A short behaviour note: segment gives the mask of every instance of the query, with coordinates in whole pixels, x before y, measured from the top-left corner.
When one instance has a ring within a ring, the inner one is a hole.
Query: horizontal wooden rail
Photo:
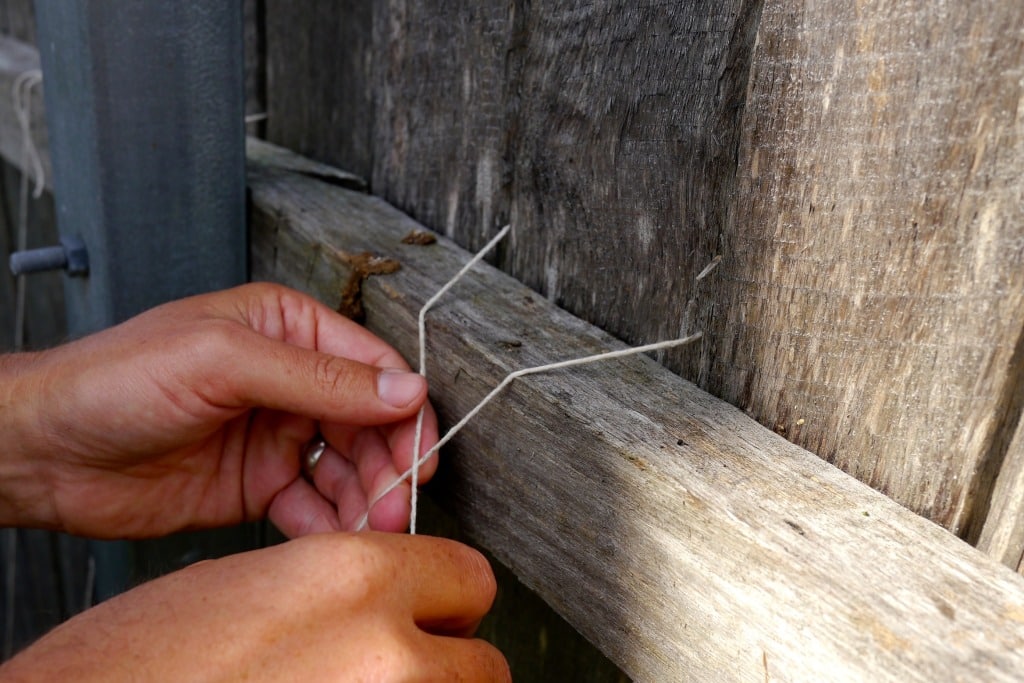
[[[635,358],[520,379],[464,429],[444,453],[445,485],[441,490],[470,536],[495,554],[636,680],[860,681],[1019,680],[1024,673],[1024,581],[1002,565],[671,373],[648,358]],[[368,326],[411,358],[416,356],[416,317],[419,308],[470,256],[443,238],[430,246],[404,244],[401,238],[423,227],[379,199],[281,168],[281,151],[250,143],[253,276],[283,282],[337,305],[363,251],[399,261],[400,271],[369,277],[361,288]],[[463,415],[511,370],[624,346],[601,331],[570,315],[490,266],[480,265],[427,316],[431,398],[447,425]]]

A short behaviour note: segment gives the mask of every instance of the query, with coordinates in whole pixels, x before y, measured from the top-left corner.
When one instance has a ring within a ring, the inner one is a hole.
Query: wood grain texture
[[[565,2],[412,3],[394,0],[352,10],[309,1],[268,5],[271,107],[283,107],[270,138],[370,176],[372,191],[471,250],[506,218],[516,224],[515,239],[499,251],[497,264],[549,299],[626,341],[650,341],[697,325],[709,333],[709,344],[662,357],[667,366],[909,507],[974,540],[978,535],[997,473],[1019,416],[1011,394],[1024,369],[1011,365],[1013,349],[1024,328],[1024,183],[1018,170],[1024,158],[1023,5],[1007,1],[975,5],[948,0],[810,2],[782,0],[677,3]],[[719,274],[695,291],[691,278],[715,255],[724,256]],[[321,48],[334,35],[351,49]]]
[[[364,178],[372,177],[374,155],[371,133],[376,116],[372,93],[373,79],[378,58],[373,42],[372,13],[378,3],[357,2],[340,4],[331,0],[264,0],[266,5],[267,93],[267,138],[316,159],[335,163],[344,158],[343,168]]]
[[[1024,422],[1020,422],[1007,452],[1006,458],[997,480],[992,497],[994,505],[986,519],[977,547],[1007,565],[1024,573]]]
[[[710,388],[869,484],[961,534],[983,520],[992,483],[1020,415],[1018,393],[1024,357],[1013,357],[1024,326],[1024,179],[1019,173],[1024,153],[1024,4],[990,2],[983,10],[956,2],[805,3],[798,12],[787,2],[766,3],[743,126],[739,190],[726,237],[721,314]]]
[[[245,80],[245,110],[246,116],[266,115],[267,111],[266,93],[267,87],[266,33],[265,18],[266,11],[265,0],[244,0],[243,5],[244,18]],[[265,135],[266,124],[264,120],[247,123],[247,135]]]
[[[507,222],[512,140],[519,134],[514,114],[527,94],[509,89],[518,80],[513,74],[518,68],[513,57],[527,34],[518,29],[523,13],[521,3],[467,3],[449,0],[428,4],[391,0],[374,5],[373,29],[379,60],[372,83],[376,114],[373,134],[374,162],[371,186],[374,193],[419,217],[422,221],[474,250],[490,239],[494,226]]]
[[[636,680],[810,680],[849,681],[1018,680],[1024,672],[1024,581],[1010,570],[646,358],[633,359],[518,381],[464,430],[445,454],[446,489],[460,524]],[[402,262],[399,272],[366,281],[364,297],[370,327],[408,356],[414,356],[417,309],[469,256],[444,239],[429,247],[401,244],[401,238],[420,226],[379,199],[250,161],[254,275],[305,289],[334,306],[347,273],[335,250],[353,253],[368,251]],[[513,369],[623,346],[609,335],[563,311],[498,270],[482,265],[468,276],[428,317],[432,401],[448,425]]]

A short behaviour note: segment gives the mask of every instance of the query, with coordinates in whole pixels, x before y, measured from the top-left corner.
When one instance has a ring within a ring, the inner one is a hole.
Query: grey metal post
[[[77,336],[110,326],[157,304],[184,296],[243,283],[247,275],[244,157],[244,100],[242,2],[227,0],[35,0],[59,232],[64,237],[80,235],[88,249],[89,276],[64,279],[70,334]],[[104,546],[97,556],[97,595],[102,598],[124,589],[128,579],[127,550],[122,546]]]

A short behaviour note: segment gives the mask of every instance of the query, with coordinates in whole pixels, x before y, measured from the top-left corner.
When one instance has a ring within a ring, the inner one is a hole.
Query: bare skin
[[[314,534],[276,547],[202,564],[135,589],[66,623],[10,662],[0,673],[25,680],[51,680],[61,671],[79,680],[132,678],[179,680],[508,680],[507,666],[497,649],[469,637],[494,597],[493,575],[476,552],[448,540],[393,535],[330,533],[353,529],[374,497],[411,463],[416,411],[426,402],[426,385],[388,344],[308,297],[282,287],[264,283],[170,303],[106,331],[50,351],[0,358],[0,430],[9,446],[0,453],[0,524],[51,528],[99,538],[139,538],[266,517],[292,538]],[[369,518],[372,530],[402,531],[409,521],[409,487],[405,484],[374,505]],[[300,453],[318,430],[330,444],[310,483],[300,474]],[[428,404],[422,451],[437,441],[437,422]],[[435,472],[434,459],[420,470],[423,482]]]
[[[279,546],[199,564],[147,584],[111,600],[63,624],[15,659],[2,672],[12,680],[119,681],[123,680],[220,681],[506,681],[510,678],[502,655],[488,643],[467,637],[492,603],[496,586],[485,558],[465,546],[442,539],[373,533],[313,535]]]
[[[149,537],[187,528],[216,526],[269,516],[288,536],[351,528],[366,509],[366,497],[387,485],[410,465],[416,412],[426,399],[426,386],[395,350],[374,335],[308,297],[275,285],[252,285],[164,305],[109,330],[40,354],[9,357],[0,398],[0,428],[15,436],[1,466],[37,465],[5,500],[18,499],[15,522],[96,537]],[[336,476],[315,488],[299,475],[299,453],[320,428],[333,447],[325,462]],[[408,516],[408,486],[374,506],[370,528],[391,531],[403,530]],[[424,451],[437,440],[436,420],[430,410],[425,423]],[[393,402],[392,406],[378,395],[383,382]],[[429,478],[437,462],[431,460],[423,474]]]

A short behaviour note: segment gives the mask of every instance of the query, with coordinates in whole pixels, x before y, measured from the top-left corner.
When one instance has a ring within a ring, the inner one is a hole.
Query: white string
[[[45,176],[41,158],[33,138],[31,128],[31,107],[32,103],[31,92],[34,87],[42,83],[42,72],[38,69],[24,71],[16,77],[12,89],[15,115],[18,121],[22,133],[23,155],[22,159],[23,163],[22,171],[25,175],[30,167],[35,183],[32,197],[37,199],[42,195],[45,185]]]
[[[425,316],[429,309],[460,279],[504,238],[511,229],[511,225],[507,225],[468,262],[436,293],[423,305],[418,314],[419,372],[426,379],[426,339]],[[418,503],[418,479],[420,463],[419,456],[422,438],[422,430],[425,408],[425,403],[418,412],[412,453],[411,482],[411,510],[409,532],[413,536],[416,532],[416,511]],[[368,506],[367,517],[374,504],[379,501],[383,494],[381,494]]]
[[[415,535],[418,503],[418,469],[446,444],[497,395],[515,379],[528,375],[681,346],[698,340],[703,336],[700,331],[685,337],[532,367],[511,372],[503,380],[457,423],[429,450],[417,457],[421,447],[423,422],[426,406],[422,406],[417,415],[411,467],[376,495],[369,504],[356,529],[360,531],[368,527],[370,512],[379,501],[407,480],[411,481],[409,534]],[[425,315],[461,278],[502,240],[512,228],[507,224],[501,231],[464,265],[461,269],[424,304],[418,314],[419,373],[426,379],[426,334]],[[717,256],[695,279],[699,281],[708,275],[721,262],[721,256]]]
[[[683,338],[670,340],[578,358],[518,370],[512,372],[443,436],[436,444],[413,463],[414,467],[421,465],[448,442],[495,397],[515,379],[528,375],[607,360],[680,346],[694,342],[702,337],[702,333],[698,332]],[[378,494],[371,504],[370,508],[382,498],[411,477],[413,469],[412,467]],[[367,511],[356,530],[364,529],[368,519]],[[411,511],[411,518],[417,514],[414,507]]]

